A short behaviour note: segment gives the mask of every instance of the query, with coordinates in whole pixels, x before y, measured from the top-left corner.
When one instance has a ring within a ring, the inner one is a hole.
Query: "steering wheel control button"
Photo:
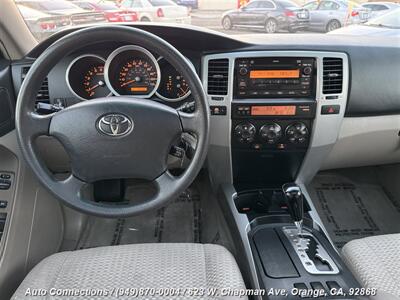
[[[210,106],[211,115],[225,115],[227,114],[227,110],[226,106]]]
[[[307,127],[304,123],[299,122],[288,126],[286,129],[286,137],[289,141],[290,143],[297,144],[302,144],[306,142],[309,136],[309,133]]]
[[[2,173],[4,174],[0,174],[0,178],[3,179],[11,179],[11,175],[10,174],[6,174]]]
[[[239,142],[244,143],[250,143],[254,141],[256,133],[256,129],[254,125],[250,123],[243,123],[241,124],[240,124],[235,127],[234,133],[237,138]]]
[[[7,207],[8,203],[8,201],[2,200],[0,200],[0,209],[5,209]]]
[[[10,189],[11,185],[11,180],[5,179],[0,179],[0,190],[6,190]]]
[[[262,140],[269,144],[275,144],[279,141],[282,136],[282,131],[281,126],[275,123],[270,123],[272,124],[266,124],[261,127],[260,132],[260,136]]]
[[[97,127],[100,132],[106,135],[113,137],[119,137],[127,135],[133,130],[134,124],[132,120],[128,117],[122,114],[114,113],[112,114],[108,114],[101,117],[97,122]]]
[[[323,105],[321,108],[321,113],[322,115],[326,115],[339,114],[340,110],[340,105]]]

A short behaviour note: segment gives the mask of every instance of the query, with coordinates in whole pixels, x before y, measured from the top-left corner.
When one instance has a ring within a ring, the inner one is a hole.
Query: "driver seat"
[[[234,290],[245,289],[245,284],[235,260],[231,253],[222,246],[210,244],[147,244],[138,244],[102,247],[58,253],[47,257],[31,270],[11,299],[103,299],[222,299],[219,297],[203,296],[199,294],[193,295],[187,294],[196,289],[200,291],[207,291],[207,289],[229,289]],[[87,289],[91,292],[96,291],[97,295],[90,294],[78,296],[72,294],[62,297],[58,295],[51,296],[51,293],[67,293],[73,290],[81,292]],[[173,296],[156,293],[162,289],[181,289],[187,293]],[[141,288],[146,289],[155,289],[156,294],[139,296],[129,293]],[[42,289],[48,293],[42,297],[28,295],[35,289]],[[245,297],[223,297],[223,299],[248,299]]]

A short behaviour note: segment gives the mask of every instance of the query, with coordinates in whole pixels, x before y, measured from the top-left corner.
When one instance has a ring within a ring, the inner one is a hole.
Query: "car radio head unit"
[[[235,64],[235,98],[312,98],[315,94],[315,58],[287,57],[261,57],[259,58],[237,58]]]

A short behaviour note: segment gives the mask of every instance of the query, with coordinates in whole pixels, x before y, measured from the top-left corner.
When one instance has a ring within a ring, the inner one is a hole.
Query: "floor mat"
[[[167,206],[156,211],[130,218],[118,219],[91,218],[88,222],[86,229],[77,247],[79,249],[122,244],[147,243],[157,243],[161,242],[165,243],[176,242],[182,243],[186,242],[191,243],[196,243],[200,242],[201,234],[201,211],[199,191],[192,186],[174,201]]]
[[[358,183],[346,177],[334,174],[322,174],[317,176],[313,181],[309,192],[311,197],[320,217],[336,247],[340,249],[348,242],[354,239],[375,235],[394,233],[400,232],[400,205],[389,197],[381,185],[370,183]]]

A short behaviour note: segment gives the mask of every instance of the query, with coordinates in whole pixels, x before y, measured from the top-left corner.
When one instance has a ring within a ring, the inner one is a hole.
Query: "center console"
[[[360,286],[348,269],[326,233],[306,189],[306,185],[318,171],[337,140],[347,100],[349,69],[347,55],[339,52],[295,51],[254,51],[206,55],[203,60],[203,84],[206,90],[211,110],[211,128],[208,168],[212,185],[220,188],[219,200],[235,240],[237,260],[250,288],[263,288],[268,294],[253,297],[257,299],[291,299],[308,298],[331,299],[357,299],[345,291]],[[345,294],[335,294],[336,290]]]
[[[312,132],[312,125],[316,110],[316,58],[304,57],[252,57],[235,59],[234,76],[233,99],[231,106],[232,127],[231,128],[233,179],[237,185],[253,186],[269,184],[277,184],[294,180],[298,172],[308,148]]]

